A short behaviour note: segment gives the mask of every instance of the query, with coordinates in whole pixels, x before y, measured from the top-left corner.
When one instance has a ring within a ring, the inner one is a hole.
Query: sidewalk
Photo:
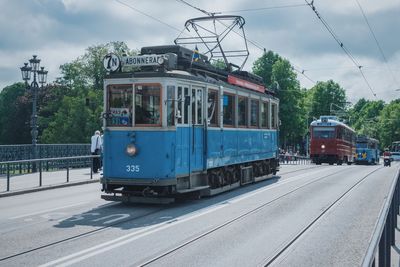
[[[0,198],[2,197],[27,193],[63,187],[83,184],[90,183],[98,183],[100,178],[100,173],[93,173],[93,179],[90,179],[90,168],[83,168],[81,169],[69,169],[69,182],[67,183],[67,170],[56,171],[42,172],[42,185],[43,186],[39,187],[39,172],[22,175],[15,175],[10,177],[10,191],[7,192],[7,175],[0,175]]]

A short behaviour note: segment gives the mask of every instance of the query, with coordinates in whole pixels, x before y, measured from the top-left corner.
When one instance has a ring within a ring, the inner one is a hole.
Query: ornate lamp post
[[[21,70],[22,78],[25,82],[27,90],[31,90],[33,96],[32,107],[31,127],[32,145],[33,157],[34,159],[38,158],[37,147],[37,137],[38,133],[37,126],[37,98],[39,86],[38,83],[39,83],[43,86],[46,82],[47,76],[48,71],[45,71],[43,66],[39,71],[40,58],[39,60],[36,55],[33,55],[33,58],[29,60],[31,66],[28,66],[28,63],[24,63],[24,66],[20,68]],[[30,79],[33,72],[33,81],[29,86],[28,82]],[[36,165],[34,162],[32,171],[36,173]],[[37,81],[36,76],[38,78],[38,82]]]

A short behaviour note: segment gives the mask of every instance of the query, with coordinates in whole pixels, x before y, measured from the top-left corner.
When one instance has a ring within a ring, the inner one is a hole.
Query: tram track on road
[[[144,218],[145,217],[155,214],[165,209],[166,208],[161,208],[156,210],[155,210],[142,215],[127,219],[118,221],[119,222],[112,223],[106,226],[101,227],[93,230],[88,231],[75,235],[62,239],[43,245],[11,255],[1,258],[0,257],[0,262],[24,255],[30,253],[43,249],[44,249],[70,241],[101,232],[116,226],[129,222]]]
[[[333,209],[340,201],[356,188],[362,183],[372,174],[379,170],[384,168],[380,166],[372,171],[365,175],[349,188],[344,192],[334,201],[309,223],[299,232],[276,251],[273,256],[267,257],[261,264],[261,266],[269,266],[272,264],[285,252],[302,236],[316,223],[329,211]]]
[[[166,209],[168,207],[164,206],[163,207],[141,215],[131,218],[122,220],[97,229],[86,231],[82,233],[68,237],[42,245],[29,249],[20,252],[4,257],[0,258],[0,263],[2,262],[44,249],[48,249],[54,246],[64,243],[87,237],[107,230],[117,226],[147,217],[158,213]],[[221,228],[238,220],[243,217],[247,216],[252,213],[255,212],[265,206],[268,205],[289,194],[300,189],[305,186],[332,175],[337,174],[337,172],[324,176],[305,184],[286,194],[282,195],[275,199],[253,210],[246,213],[241,216],[218,227],[210,232],[204,234],[197,238],[198,239],[211,233]],[[281,174],[289,174],[303,172],[307,170],[321,168],[317,166],[312,168],[304,168],[287,172]],[[288,177],[282,181],[287,182],[289,181],[294,177]],[[185,245],[184,246],[195,241],[193,240]],[[172,251],[167,254],[174,252]]]
[[[254,208],[210,229],[194,237],[189,240],[170,249],[165,251],[162,253],[146,261],[133,266],[141,266],[139,267],[147,266],[156,262],[171,254],[180,250],[204,238],[213,233],[239,221],[257,212],[281,199],[302,189],[312,184],[335,175],[348,170],[345,168],[336,172],[318,177],[289,191],[261,204]],[[354,185],[343,195],[338,199],[321,214],[307,227],[301,233],[301,234],[292,239],[289,245],[286,246],[273,256],[268,258],[272,260],[266,260],[266,264],[262,264],[265,266],[269,265],[269,261],[271,263],[280,255],[317,221],[321,217],[333,206],[341,199],[352,189],[361,182],[367,177],[374,172],[380,169],[380,167],[369,173],[360,180]]]

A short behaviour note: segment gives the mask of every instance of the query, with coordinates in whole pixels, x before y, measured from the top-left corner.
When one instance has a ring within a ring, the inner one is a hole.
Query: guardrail
[[[64,157],[83,156],[90,155],[90,144],[37,144],[37,152],[38,158],[47,158]],[[11,161],[33,159],[33,148],[32,144],[23,144],[19,145],[0,145],[0,162],[5,161]]]
[[[399,177],[400,173],[400,169],[396,174],[396,177],[392,183],[388,197],[385,201],[383,208],[382,208],[373,234],[366,254],[364,258],[362,266],[364,267],[379,266],[391,266],[391,246],[395,244],[395,231],[397,227],[397,217],[399,213],[400,195],[399,197],[400,189]]]
[[[81,167],[82,161],[85,161],[86,166],[90,166],[90,179],[93,179],[93,158],[100,158],[100,155],[92,155],[88,156],[63,157],[57,158],[47,158],[37,159],[21,160],[0,162],[0,169],[6,169],[7,182],[6,191],[10,191],[10,180],[12,170],[15,174],[15,170],[19,170],[22,175],[20,167],[24,164],[29,165],[34,162],[38,164],[38,169],[39,187],[43,186],[42,185],[42,174],[44,170],[55,169],[66,169],[66,182],[68,183],[70,178],[69,173],[70,169],[73,168]]]
[[[285,155],[280,155],[279,158],[279,163],[282,164],[295,164],[293,165],[302,164],[311,164],[311,160],[309,157],[303,156]]]

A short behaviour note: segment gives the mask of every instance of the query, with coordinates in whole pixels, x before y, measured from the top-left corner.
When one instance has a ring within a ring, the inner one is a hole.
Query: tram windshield
[[[316,139],[328,139],[335,138],[335,128],[333,127],[314,127],[313,130],[313,138]]]
[[[400,141],[396,141],[392,143],[391,150],[393,152],[400,152]]]
[[[161,90],[160,85],[156,84],[136,84],[135,87],[135,125],[161,125],[161,93],[160,95]]]
[[[111,126],[126,127],[132,126],[132,114],[133,94],[133,89],[132,85],[109,85],[107,91],[108,99],[108,103],[107,107],[109,115],[107,121],[107,126]]]
[[[133,127],[133,117],[135,125],[144,126],[156,126],[161,125],[161,86],[158,84],[136,84],[135,86],[131,85],[109,85],[107,88],[107,111],[108,115],[106,120],[107,126],[124,127]],[[136,98],[133,101],[133,92]],[[133,106],[135,107],[133,111]]]
[[[363,149],[368,148],[368,143],[366,142],[357,142],[356,145],[357,148],[365,148]]]

